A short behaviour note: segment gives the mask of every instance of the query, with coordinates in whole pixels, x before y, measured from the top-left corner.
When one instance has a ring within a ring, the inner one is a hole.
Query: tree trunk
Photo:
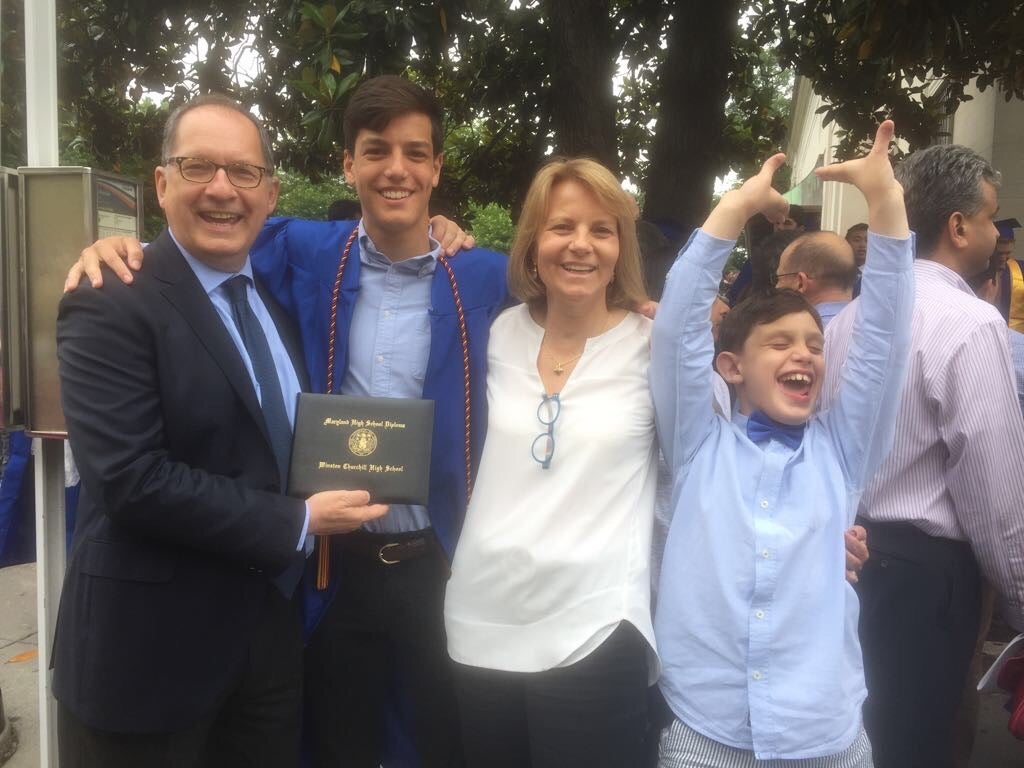
[[[674,4],[673,17],[668,34],[668,51],[659,75],[659,93],[660,111],[651,152],[645,192],[644,218],[657,223],[670,223],[679,227],[681,237],[702,222],[708,211],[721,149],[727,86],[732,57],[731,45],[737,30],[739,0],[720,0],[698,3],[685,0]]]
[[[550,57],[551,85],[549,91],[551,125],[555,135],[556,149],[561,154],[590,156],[616,172],[618,168],[616,107],[611,88],[615,65],[612,53],[612,28],[609,0],[546,0],[544,10],[550,33]]]

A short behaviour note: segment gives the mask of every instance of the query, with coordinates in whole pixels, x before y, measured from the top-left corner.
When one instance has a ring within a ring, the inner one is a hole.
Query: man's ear
[[[158,203],[163,209],[163,203],[166,192],[167,182],[167,172],[164,166],[160,165],[155,168],[154,173],[154,182]]]
[[[354,185],[354,176],[352,172],[353,159],[352,155],[348,149],[343,150],[342,169],[347,183],[350,185]]]
[[[280,181],[278,176],[272,175],[269,179],[269,190],[267,214],[268,216],[272,215],[276,207],[279,198],[280,190]]]
[[[440,179],[440,175],[444,159],[444,153],[442,152],[436,155],[433,161],[434,171],[432,181],[432,187],[437,188]]]
[[[736,385],[743,382],[743,376],[740,369],[738,357],[735,353],[727,351],[721,351],[716,359],[716,367],[720,376],[729,384]]]
[[[950,215],[947,220],[946,233],[951,243],[958,248],[965,248],[968,244],[965,226],[965,217],[961,212],[957,211]]]

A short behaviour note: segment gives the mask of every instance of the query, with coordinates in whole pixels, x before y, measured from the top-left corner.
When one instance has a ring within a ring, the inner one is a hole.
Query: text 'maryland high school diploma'
[[[300,393],[297,405],[289,482],[289,495],[303,498],[324,490],[368,490],[372,503],[427,504],[434,409],[433,400],[401,398],[380,398]]]

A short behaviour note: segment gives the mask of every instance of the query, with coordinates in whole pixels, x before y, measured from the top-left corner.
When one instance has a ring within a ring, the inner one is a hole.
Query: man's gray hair
[[[972,149],[958,145],[935,145],[913,153],[896,167],[894,174],[903,187],[910,229],[916,233],[917,254],[928,255],[934,250],[951,215],[956,212],[971,216],[980,210],[984,202],[982,182],[986,181],[996,187],[1000,184],[1001,176],[986,159]]]
[[[170,115],[165,123],[161,151],[161,162],[166,164],[174,151],[176,136],[179,124],[183,116],[194,109],[209,106],[215,106],[234,111],[246,117],[256,128],[259,135],[263,160],[266,167],[272,174],[274,165],[273,154],[269,134],[259,119],[234,99],[220,94],[207,94],[199,96],[176,108]]]

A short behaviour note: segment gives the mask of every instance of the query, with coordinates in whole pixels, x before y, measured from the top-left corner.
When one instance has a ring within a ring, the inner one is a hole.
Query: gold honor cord
[[[1009,294],[1008,323],[1010,328],[1019,332],[1024,332],[1024,275],[1022,271],[1020,262],[1016,259],[1011,257],[1007,262],[1007,266],[1010,279]]]
[[[447,257],[443,255],[437,259],[445,271],[452,290],[458,321],[463,362],[464,416],[464,452],[467,505],[472,492],[471,473],[471,411],[469,345],[464,310],[454,273]],[[358,225],[347,239],[339,264],[332,292],[327,359],[327,393],[334,393],[334,368],[337,339],[337,309],[343,275],[354,243],[358,235]],[[323,591],[328,587],[330,576],[330,536],[318,535],[316,539],[317,561],[317,573],[316,588]]]

